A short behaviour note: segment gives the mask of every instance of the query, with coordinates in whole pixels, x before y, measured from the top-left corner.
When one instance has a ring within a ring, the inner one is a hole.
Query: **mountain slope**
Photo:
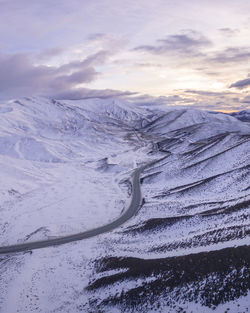
[[[208,312],[212,311],[223,312],[229,307],[235,312],[246,310],[249,305],[249,246],[250,242],[249,185],[249,152],[250,124],[225,114],[217,114],[191,109],[174,109],[162,106],[155,108],[115,99],[99,100],[61,101],[43,98],[26,98],[0,106],[0,169],[5,179],[0,184],[0,201],[1,216],[0,233],[1,245],[69,234],[102,225],[118,217],[127,208],[131,194],[130,176],[134,168],[155,160],[143,173],[141,177],[143,204],[135,217],[115,231],[84,241],[63,246],[36,251],[31,255],[6,256],[2,258],[2,273],[1,284],[3,312],[35,312],[37,306],[44,312]],[[64,301],[60,300],[62,293],[66,295]],[[29,295],[23,301],[23,294]],[[16,299],[10,303],[9,297]]]

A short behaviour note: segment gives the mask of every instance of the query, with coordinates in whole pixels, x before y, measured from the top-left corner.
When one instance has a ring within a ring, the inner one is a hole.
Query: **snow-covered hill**
[[[215,309],[222,313],[229,307],[235,312],[244,312],[249,305],[250,252],[249,191],[249,151],[250,125],[228,114],[217,114],[191,109],[175,109],[163,106],[154,107],[139,105],[120,99],[65,101],[37,97],[21,99],[13,102],[0,104],[0,168],[1,172],[0,191],[0,245],[47,238],[76,232],[102,225],[118,217],[128,206],[131,194],[130,176],[134,168],[153,160],[158,161],[146,169],[141,177],[143,204],[136,216],[117,230],[91,239],[58,247],[37,250],[31,255],[1,256],[1,279],[0,312],[34,312],[38,309],[43,312],[209,312]]]
[[[0,204],[2,208],[0,232],[1,242],[6,244],[17,240],[21,241],[28,237],[31,241],[34,234],[47,237],[80,231],[101,224],[117,217],[128,203],[129,198],[119,186],[118,182],[122,179],[123,172],[133,169],[136,164],[136,160],[141,158],[140,153],[144,156],[143,151],[134,154],[130,144],[134,140],[127,138],[129,133],[134,137],[134,128],[140,126],[144,119],[149,119],[150,112],[141,108],[132,110],[132,104],[120,103],[116,100],[68,101],[61,102],[44,98],[26,98],[1,106],[0,121],[0,169],[4,178],[0,184]],[[84,218],[80,219],[81,212],[84,207]],[[38,229],[43,230],[37,234]]]

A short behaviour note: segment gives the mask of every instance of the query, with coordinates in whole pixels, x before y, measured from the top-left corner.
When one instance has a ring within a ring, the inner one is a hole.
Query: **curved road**
[[[140,207],[142,199],[141,195],[140,182],[140,175],[143,171],[149,164],[139,168],[134,171],[132,178],[132,197],[130,205],[128,209],[117,219],[110,223],[100,227],[87,231],[79,233],[53,239],[37,241],[7,246],[0,247],[0,254],[5,254],[19,252],[36,249],[63,244],[88,238],[96,236],[103,233],[111,231],[121,225],[127,221],[133,216],[134,216]],[[156,162],[154,161],[149,163],[152,164]]]

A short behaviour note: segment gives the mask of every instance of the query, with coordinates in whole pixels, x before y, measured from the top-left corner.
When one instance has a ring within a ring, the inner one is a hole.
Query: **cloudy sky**
[[[250,0],[244,0],[131,0],[0,0],[0,99],[11,99],[24,96],[43,95],[64,99],[71,99],[118,96],[153,103],[162,103],[178,105],[191,105],[207,109],[229,111],[247,108],[250,104]]]

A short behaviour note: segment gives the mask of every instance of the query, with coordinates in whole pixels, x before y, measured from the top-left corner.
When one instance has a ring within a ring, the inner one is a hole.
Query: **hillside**
[[[128,207],[131,197],[131,173],[140,166],[149,164],[140,177],[143,199],[143,204],[134,217],[116,230],[90,239],[27,253],[0,256],[1,272],[0,312],[15,312],[18,308],[23,312],[36,312],[37,307],[44,312],[225,312],[230,304],[231,312],[245,312],[249,306],[250,273],[249,164],[249,154],[250,124],[231,115],[189,109],[141,105],[118,99],[93,99],[72,101],[35,97],[0,104],[0,168],[2,178],[0,182],[0,246],[51,238],[79,232],[103,225],[119,217]],[[61,294],[66,297],[62,303]]]

